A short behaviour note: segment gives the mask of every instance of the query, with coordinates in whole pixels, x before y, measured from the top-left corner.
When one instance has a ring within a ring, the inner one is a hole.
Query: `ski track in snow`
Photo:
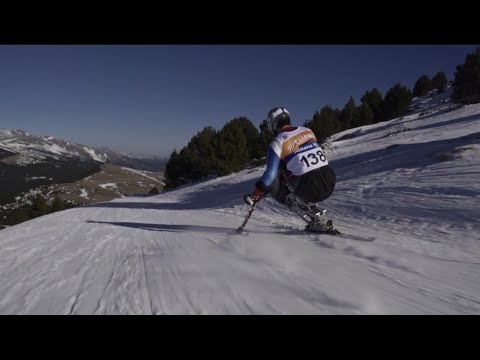
[[[421,118],[413,115],[402,120],[410,130],[384,137],[399,120],[367,126],[358,137],[332,143],[329,160],[337,171],[338,181],[334,195],[323,203],[339,229],[347,233],[376,237],[372,243],[332,236],[301,232],[305,223],[269,198],[260,202],[242,234],[234,233],[248,211],[241,195],[251,190],[263,171],[262,167],[191,185],[150,197],[128,197],[68,210],[38,218],[0,231],[0,314],[475,314],[480,312],[480,235],[479,185],[480,162],[476,148],[480,104]],[[455,153],[458,157],[449,161],[435,161],[435,152],[445,153],[464,145],[471,149]]]

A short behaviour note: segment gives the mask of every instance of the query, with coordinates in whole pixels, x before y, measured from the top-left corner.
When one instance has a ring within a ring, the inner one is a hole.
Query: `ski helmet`
[[[286,108],[277,106],[270,110],[267,117],[267,122],[269,130],[273,133],[275,133],[279,125],[288,124],[290,124],[290,114]]]

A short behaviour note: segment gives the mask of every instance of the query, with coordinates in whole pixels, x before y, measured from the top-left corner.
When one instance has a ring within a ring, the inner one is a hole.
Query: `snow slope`
[[[255,181],[262,175],[262,167],[199,183],[150,197],[129,197],[60,212],[32,220],[0,231],[0,314],[476,314],[480,313],[480,205],[480,104],[419,115],[422,109],[409,116],[336,134],[327,145],[327,154],[339,177],[335,194],[323,203],[339,229],[360,235],[377,237],[372,243],[302,232],[303,222],[269,198],[259,203],[243,234],[234,233],[248,210],[242,199],[243,193],[252,191]],[[334,141],[354,132],[351,139]]]

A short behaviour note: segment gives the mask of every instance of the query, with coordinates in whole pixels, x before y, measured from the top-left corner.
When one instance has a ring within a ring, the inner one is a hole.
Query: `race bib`
[[[286,167],[290,171],[296,176],[304,174],[315,169],[319,168],[328,164],[328,161],[321,147],[316,143],[310,144],[297,150],[295,153],[290,156],[290,159],[288,159]]]

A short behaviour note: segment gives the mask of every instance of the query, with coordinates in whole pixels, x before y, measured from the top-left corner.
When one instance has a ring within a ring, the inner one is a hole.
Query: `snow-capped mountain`
[[[168,160],[167,158],[153,155],[144,155],[125,153],[104,147],[94,147],[78,144],[49,136],[38,136],[32,135],[25,130],[13,129],[0,129],[0,161],[25,167],[29,165],[48,162],[53,160],[58,161],[69,161],[73,160],[86,162],[93,161],[101,163],[109,163],[121,166],[126,166],[134,169],[150,171],[159,171],[163,170]]]
[[[22,192],[37,188],[43,185],[74,181],[90,175],[98,171],[101,165],[107,161],[106,155],[90,147],[62,140],[49,136],[40,136],[32,135],[26,131],[15,129],[0,129],[0,189],[0,204],[12,202],[15,197]]]
[[[325,147],[329,161],[337,173],[337,183],[334,194],[322,204],[340,231],[376,239],[371,242],[303,232],[304,222],[270,197],[259,202],[242,235],[235,232],[249,210],[241,196],[252,190],[265,167],[254,168],[148,197],[130,197],[97,203],[44,216],[0,231],[0,314],[480,314],[480,234],[480,104],[447,108],[434,97],[416,99],[417,109],[405,117],[342,132],[331,137]]]
[[[93,148],[83,145],[77,144],[49,136],[37,136],[29,134],[27,131],[15,129],[0,129],[0,150],[3,154],[0,153],[0,159],[4,162],[24,166],[45,162],[52,160],[63,161],[61,160],[94,161],[105,163],[107,160],[107,155]]]
[[[164,169],[167,159],[152,156],[146,157],[138,155],[126,154],[108,149],[104,151],[95,148],[48,136],[33,135],[24,130],[14,129],[0,129],[0,185],[1,189],[0,196],[0,204],[11,203],[20,193],[30,191],[37,191],[39,186],[75,182],[96,172],[100,171],[100,166],[107,163],[139,170],[157,172]]]

